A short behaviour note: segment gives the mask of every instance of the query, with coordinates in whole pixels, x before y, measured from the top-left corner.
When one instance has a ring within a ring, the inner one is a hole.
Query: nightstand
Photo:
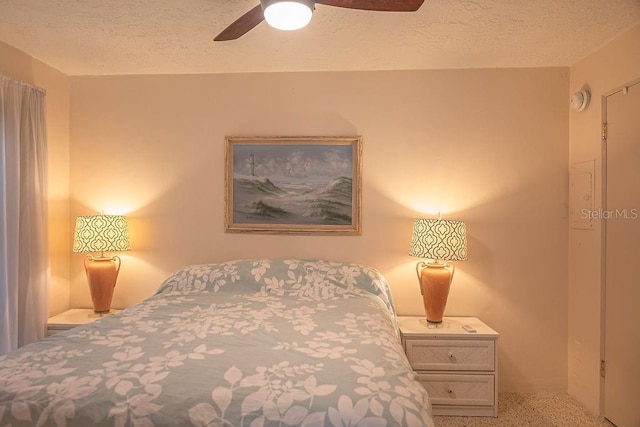
[[[119,309],[113,309],[108,313],[100,313],[102,314],[94,313],[94,309],[71,309],[48,319],[47,328],[47,336],[50,336],[62,331],[68,330],[76,326],[92,322],[100,318],[109,316],[123,311]]]
[[[497,342],[499,334],[475,317],[444,317],[442,324],[436,325],[428,324],[423,317],[408,317],[398,316],[398,324],[401,331],[403,347],[410,363],[421,383],[429,394],[435,415],[482,416],[497,416]],[[475,332],[465,331],[466,324]]]

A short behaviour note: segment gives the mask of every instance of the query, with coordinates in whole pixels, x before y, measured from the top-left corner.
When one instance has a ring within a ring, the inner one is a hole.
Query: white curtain
[[[41,338],[45,335],[47,314],[48,261],[47,256],[46,161],[45,90],[0,75],[0,355]]]

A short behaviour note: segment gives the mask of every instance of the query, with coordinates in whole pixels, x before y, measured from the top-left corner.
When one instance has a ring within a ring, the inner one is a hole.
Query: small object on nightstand
[[[497,342],[499,334],[477,318],[469,317],[445,317],[439,327],[432,327],[419,317],[408,317],[398,316],[398,325],[401,331],[403,346],[408,359],[420,382],[429,393],[434,415],[483,416],[497,416]]]

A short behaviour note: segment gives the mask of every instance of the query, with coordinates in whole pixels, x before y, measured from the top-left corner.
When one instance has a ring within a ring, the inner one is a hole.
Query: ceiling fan
[[[297,29],[306,25],[309,21],[316,4],[352,9],[389,12],[410,12],[417,11],[425,0],[260,0],[260,4],[243,15],[214,38],[215,41],[224,41],[237,39],[266,19],[269,24],[280,29]],[[278,19],[281,15],[287,18],[299,17],[302,21],[291,26],[283,24],[279,24]],[[285,11],[284,8],[292,8]]]

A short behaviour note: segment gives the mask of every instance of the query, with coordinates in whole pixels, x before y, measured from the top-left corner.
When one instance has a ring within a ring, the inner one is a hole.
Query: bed
[[[433,426],[428,395],[418,382],[402,350],[395,321],[395,310],[387,282],[375,269],[362,265],[316,260],[244,260],[184,267],[166,279],[152,296],[120,313],[49,337],[0,357],[0,426],[41,425],[74,426],[301,426]]]

